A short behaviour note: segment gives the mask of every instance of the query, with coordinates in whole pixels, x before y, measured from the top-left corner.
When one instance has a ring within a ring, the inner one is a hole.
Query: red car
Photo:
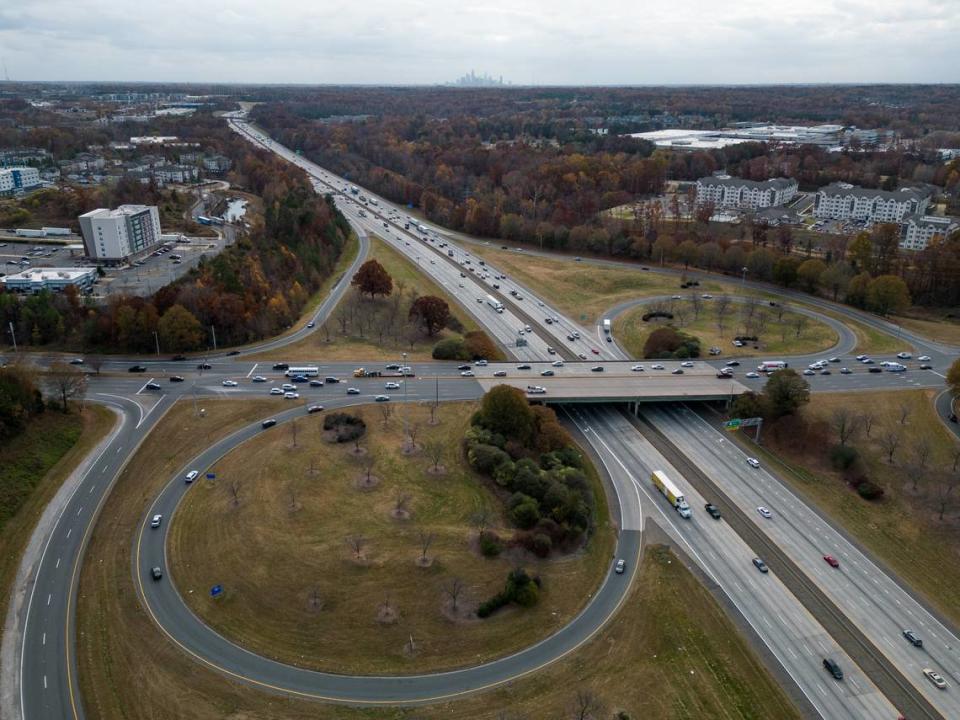
[[[591,352],[596,355],[600,354],[599,353],[599,350],[595,348],[591,348]]]
[[[831,555],[824,555],[823,558],[830,566],[834,568],[838,568],[839,564],[838,560]]]

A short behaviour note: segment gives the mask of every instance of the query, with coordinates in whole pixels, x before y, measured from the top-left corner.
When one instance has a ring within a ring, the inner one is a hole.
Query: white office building
[[[747,210],[753,210],[784,205],[795,197],[798,187],[796,179],[776,178],[763,181],[754,181],[723,175],[700,178],[697,182],[697,204],[713,203],[716,208],[735,208]]]
[[[901,249],[917,251],[925,249],[932,239],[938,236],[945,239],[960,229],[960,220],[950,217],[915,215],[904,216],[901,226],[901,238],[900,245]]]
[[[48,290],[55,293],[62,292],[69,286],[75,286],[80,293],[87,293],[91,292],[97,276],[95,268],[78,269],[74,268],[36,268],[5,276],[1,280],[8,291],[25,294],[37,294],[44,290]]]
[[[37,168],[25,166],[0,168],[0,195],[10,195],[39,186],[41,182],[39,171]]]
[[[143,255],[153,250],[161,241],[161,230],[157,206],[133,205],[122,205],[115,209],[97,209],[79,216],[79,222],[83,236],[86,253],[88,257],[110,264],[116,264],[132,256]]]
[[[900,223],[906,215],[914,214],[921,215],[926,211],[930,201],[930,191],[922,188],[905,188],[894,191],[875,190],[863,188],[844,183],[833,183],[818,190],[816,201],[815,216],[819,218],[842,220],[863,220],[879,223]]]

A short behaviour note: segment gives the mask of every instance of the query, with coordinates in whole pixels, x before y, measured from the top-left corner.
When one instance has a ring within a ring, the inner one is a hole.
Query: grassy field
[[[327,443],[322,436],[322,416],[301,420],[296,448],[289,431],[260,435],[213,467],[217,480],[196,485],[174,520],[168,555],[171,575],[193,610],[220,633],[257,652],[294,664],[336,672],[407,673],[456,667],[486,661],[529,645],[564,626],[581,608],[606,574],[614,547],[604,503],[598,531],[582,551],[545,560],[515,550],[489,560],[478,553],[473,515],[482,508],[496,518],[492,526],[507,538],[512,530],[500,513],[503,506],[468,467],[459,448],[475,404],[459,403],[441,407],[441,425],[428,426],[428,408],[411,406],[408,421],[421,428],[417,443],[441,442],[447,449],[443,462],[448,472],[440,477],[425,472],[432,462],[422,453],[402,454],[402,408],[397,408],[385,428],[380,411],[392,406],[362,407],[369,431],[363,443],[376,463],[371,473],[381,481],[371,490],[358,490],[357,481],[365,475],[364,463],[351,455],[352,446]],[[526,611],[514,607],[481,622],[472,614],[478,604],[501,590],[509,570],[519,564],[544,580],[539,605]],[[433,534],[430,568],[418,568],[421,532]],[[455,577],[465,585],[455,614],[445,590]],[[400,617],[389,623],[377,618],[386,601]],[[226,587],[225,597],[211,600],[207,589],[218,582]],[[358,534],[365,540],[360,559],[347,541]],[[402,496],[408,519],[392,517]],[[234,502],[230,483],[241,483],[239,504]],[[416,645],[413,655],[407,646],[411,634]]]
[[[55,411],[48,411],[31,423],[23,434],[8,442],[0,448],[0,551],[0,617],[5,617],[11,589],[24,548],[43,510],[67,477],[112,428],[116,419],[113,413],[99,405],[89,405],[80,413],[63,414]]]
[[[432,349],[438,340],[454,334],[447,329],[430,339],[424,333],[406,334],[399,340],[385,335],[383,339],[371,328],[364,328],[356,322],[348,323],[347,333],[343,335],[337,314],[351,301],[349,292],[333,312],[326,325],[308,337],[283,349],[283,359],[327,361],[359,359],[377,361],[397,360],[402,352],[407,352],[409,360],[426,360],[431,358]],[[465,332],[479,329],[472,317],[450,297],[448,293],[429,278],[404,256],[375,236],[371,238],[370,258],[378,260],[394,280],[394,294],[402,287],[406,294],[433,295],[448,300],[452,316],[463,326]],[[385,306],[392,299],[379,299],[374,301],[362,300],[367,305]],[[277,351],[269,351],[250,357],[255,359],[274,358]]]
[[[832,413],[841,407],[859,414],[870,413],[875,419],[869,439],[863,430],[847,443],[859,449],[868,475],[887,490],[883,501],[870,503],[859,498],[827,464],[822,443],[805,451],[779,443],[768,432],[765,445],[776,453],[751,445],[752,451],[758,451],[780,467],[789,481],[928,599],[930,603],[955,622],[960,623],[960,565],[943,560],[960,552],[960,498],[953,494],[944,520],[938,520],[937,470],[950,470],[960,446],[936,417],[931,403],[933,391],[906,390],[884,393],[834,393],[813,395],[804,413],[815,421],[828,423]],[[888,431],[898,434],[901,441],[891,466],[882,445],[882,439]],[[926,442],[931,450],[924,469],[919,468],[915,449]],[[826,429],[829,445],[836,442],[835,434]],[[906,413],[905,424],[900,424],[902,406]]]
[[[891,320],[898,323],[904,328],[918,334],[936,341],[952,344],[960,345],[960,323],[955,319],[924,317],[896,317]]]
[[[644,345],[650,333],[656,329],[669,324],[684,332],[700,339],[702,354],[706,356],[708,349],[713,346],[721,347],[724,357],[734,357],[755,354],[759,351],[778,355],[812,353],[828,349],[836,344],[839,336],[831,327],[805,315],[788,311],[784,312],[780,321],[770,308],[759,309],[770,318],[756,349],[753,343],[740,348],[733,346],[732,337],[739,333],[747,334],[742,317],[744,306],[732,303],[730,314],[726,317],[722,336],[717,324],[713,301],[704,301],[699,319],[695,319],[688,300],[684,299],[671,305],[672,309],[681,304],[687,309],[685,323],[681,326],[677,317],[672,321],[660,320],[642,321],[642,315],[651,309],[647,306],[640,306],[628,311],[617,318],[614,323],[614,334],[619,344],[635,358],[642,358]],[[803,325],[798,338],[795,323],[801,318]]]

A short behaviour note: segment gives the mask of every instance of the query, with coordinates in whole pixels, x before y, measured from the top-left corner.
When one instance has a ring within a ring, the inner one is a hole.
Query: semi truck
[[[668,500],[683,518],[688,519],[691,517],[691,510],[685,498],[677,486],[666,476],[664,472],[657,470],[652,473],[651,480],[657,488]]]
[[[351,194],[356,195],[360,192],[357,186],[351,184],[350,189]]]
[[[496,312],[502,314],[504,309],[502,303],[491,295],[487,295],[486,300],[487,304],[493,308]]]
[[[608,318],[604,318],[602,322],[603,330],[606,334],[611,332],[611,320]]]

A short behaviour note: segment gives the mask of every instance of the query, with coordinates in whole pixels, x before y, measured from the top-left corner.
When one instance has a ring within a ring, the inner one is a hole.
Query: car
[[[684,374],[684,370],[683,369],[678,367],[671,372],[671,374],[677,375]]]
[[[199,473],[197,470],[190,470],[185,476],[185,483],[190,484],[198,477]]]
[[[725,367],[716,373],[716,377],[719,379],[733,379],[733,372]]]
[[[71,365],[80,365],[84,364],[84,359],[82,358],[74,358],[69,361],[70,366]]]
[[[221,382],[222,386],[227,387],[236,387],[240,384],[234,380],[226,379]]]
[[[917,358],[918,361],[923,362],[929,362],[933,359],[930,356],[926,355],[922,355]]]
[[[153,381],[146,383],[144,387],[149,390],[155,391],[161,389],[161,386],[157,383]]]
[[[581,262],[582,260],[583,259],[579,256],[577,256],[573,259],[577,262]]]
[[[752,379],[756,379],[760,377],[759,373],[755,371],[750,371],[745,374],[746,379],[747,378]]]
[[[854,358],[858,361],[863,361],[867,356],[863,354],[859,354],[861,355],[858,355]]]
[[[274,387],[270,389],[269,394],[272,395],[282,395],[284,392],[284,390],[278,387]]]
[[[747,464],[754,468],[760,468],[760,463],[758,459],[753,457],[747,457],[746,460]]]
[[[839,562],[836,558],[828,554],[823,556],[824,561],[829,565],[834,568],[839,568]]]
[[[297,389],[295,385],[291,383],[283,383],[281,386],[282,390],[287,391],[294,391]]]
[[[208,370],[212,369],[212,365],[206,362],[201,362],[201,363],[197,365],[197,369],[202,370]]]
[[[867,357],[865,357],[861,362],[868,365],[874,363],[874,359]]]
[[[768,573],[768,568],[763,560],[757,557],[751,559],[753,564],[760,572],[765,574]]]
[[[673,295],[671,299],[674,300],[680,300],[683,298],[679,295]]]
[[[806,376],[812,376],[816,374],[814,370],[809,368],[805,369],[804,369],[802,374]]]
[[[927,363],[923,363],[919,365],[919,369],[924,370],[931,370],[933,366],[931,364]]]
[[[461,371],[470,370],[472,369],[472,366],[468,364],[462,364],[457,367],[457,370]],[[399,370],[399,366],[392,367],[388,366],[387,368],[388,370],[393,369]]]
[[[732,341],[733,346],[739,348],[744,346],[744,343],[741,341],[736,339]]]
[[[504,370],[498,370],[494,372],[494,377],[505,377],[508,373]]]
[[[772,513],[769,509],[764,506],[757,506],[757,511],[761,516],[768,519],[772,518]]]
[[[263,429],[267,429],[272,427],[276,425],[277,421],[274,419],[268,419],[261,423]]]
[[[876,367],[870,367],[869,369],[868,367],[868,372],[873,373],[880,373],[882,372],[882,368]]]
[[[591,347],[591,352],[595,355],[599,355],[599,350],[596,348]]]
[[[666,368],[661,364],[657,363],[652,365],[651,364],[651,369],[656,370],[662,370]]]
[[[566,340],[573,342],[576,338],[571,334],[567,334],[566,338],[568,339]]]
[[[694,363],[690,361],[685,361],[681,363],[681,367],[688,368],[690,368],[694,367]]]
[[[346,393],[346,394],[351,395],[358,395],[360,394],[360,390],[358,388],[352,387],[348,387]]]
[[[711,503],[706,503],[704,507],[706,512],[712,517],[718,520],[721,518],[721,513],[719,509]]]
[[[541,386],[531,386],[527,385],[526,392],[529,394],[544,394],[547,392],[545,388]]]
[[[235,356],[240,355],[240,351],[238,350],[232,350],[228,352],[227,351],[226,356]]]
[[[323,411],[323,405],[310,405],[307,409],[307,414],[312,414]]]
[[[903,351],[898,353],[897,353],[896,357],[899,359],[912,359],[912,354],[908,352]]]
[[[817,361],[810,364],[809,363],[808,368],[812,370],[818,370],[824,367],[825,363],[824,361]]]
[[[823,667],[837,680],[843,680],[844,675],[838,664],[832,658],[823,658]]]
[[[267,378],[263,376],[257,375],[251,379],[252,382],[257,383],[263,383],[267,382]]]
[[[553,368],[554,367],[563,367],[564,365],[564,361],[562,360],[557,360],[552,363]]]
[[[146,372],[147,369],[146,366],[140,365],[134,365],[128,368],[128,372],[133,373],[141,373]]]
[[[385,370],[392,371],[396,371],[400,370],[401,365],[397,364],[389,364],[385,366]],[[457,369],[464,369],[469,368],[469,366],[461,366]]]
[[[185,380],[186,379],[181,376],[177,375],[172,375],[174,376],[170,376],[169,381],[172,382],[184,382]]]
[[[911,630],[904,630],[902,634],[906,640],[916,647],[921,648],[923,647],[923,641]]]
[[[841,362],[841,358],[839,357],[834,356],[834,357],[829,358],[828,362],[833,363],[837,363]]]
[[[551,369],[545,369],[540,372],[540,375],[546,377],[550,377],[555,375],[555,372]]]
[[[830,375],[832,374],[831,370],[825,368],[821,370],[819,374],[822,375]]]
[[[551,346],[547,346],[547,352],[552,355],[556,354],[556,350],[552,347]]]
[[[577,355],[579,359],[584,360],[584,361],[587,360],[587,356],[583,353],[578,353]]]
[[[730,360],[725,363],[726,366],[731,367],[736,367],[740,366],[740,362],[737,360]]]
[[[283,394],[285,399],[292,400],[299,399],[299,392],[288,391]]]
[[[714,356],[719,355],[723,352],[722,351],[719,347],[714,346],[709,349],[709,355]]]
[[[460,371],[460,376],[463,377],[475,377],[475,373],[471,370]]]
[[[155,514],[152,519],[150,524],[151,528],[159,528],[161,524],[162,520],[162,514]]]
[[[939,689],[944,690],[947,688],[947,684],[943,677],[937,672],[929,668],[925,668],[921,671],[925,677]]]
[[[708,300],[713,298],[714,297],[710,294],[702,294],[701,297]]]
[[[614,570],[616,574],[623,574],[625,570],[625,563],[624,559],[618,559],[615,564]]]
[[[272,370],[282,370],[284,371],[289,369],[289,364],[284,362],[280,362],[272,365]]]
[[[515,367],[518,370],[529,370],[531,369],[531,365],[526,363],[523,363]]]
[[[385,389],[391,390],[395,390],[400,389],[400,387],[399,383],[395,382],[388,382],[386,383],[385,384]]]
[[[546,318],[545,318],[544,322],[549,325],[553,324],[553,322],[552,318],[548,317]]]
[[[846,367],[842,367],[840,370],[841,375],[842,374],[852,374],[853,371]]]
[[[480,367],[484,367],[488,366],[488,361],[484,359],[479,359],[474,362],[474,365]]]
[[[636,372],[643,372],[644,368],[642,364],[638,364],[631,367],[631,371]]]
[[[309,329],[310,329],[314,328],[316,324],[315,321],[311,321],[307,323],[306,327]]]
[[[163,575],[161,568],[156,566],[151,569],[151,576],[154,581],[158,581],[162,579]]]
[[[375,396],[375,401],[378,402],[385,402],[390,401],[390,396],[380,394],[382,395],[379,395]]]
[[[333,376],[328,376],[324,378],[324,382],[327,384],[338,384],[340,381],[337,377]]]

